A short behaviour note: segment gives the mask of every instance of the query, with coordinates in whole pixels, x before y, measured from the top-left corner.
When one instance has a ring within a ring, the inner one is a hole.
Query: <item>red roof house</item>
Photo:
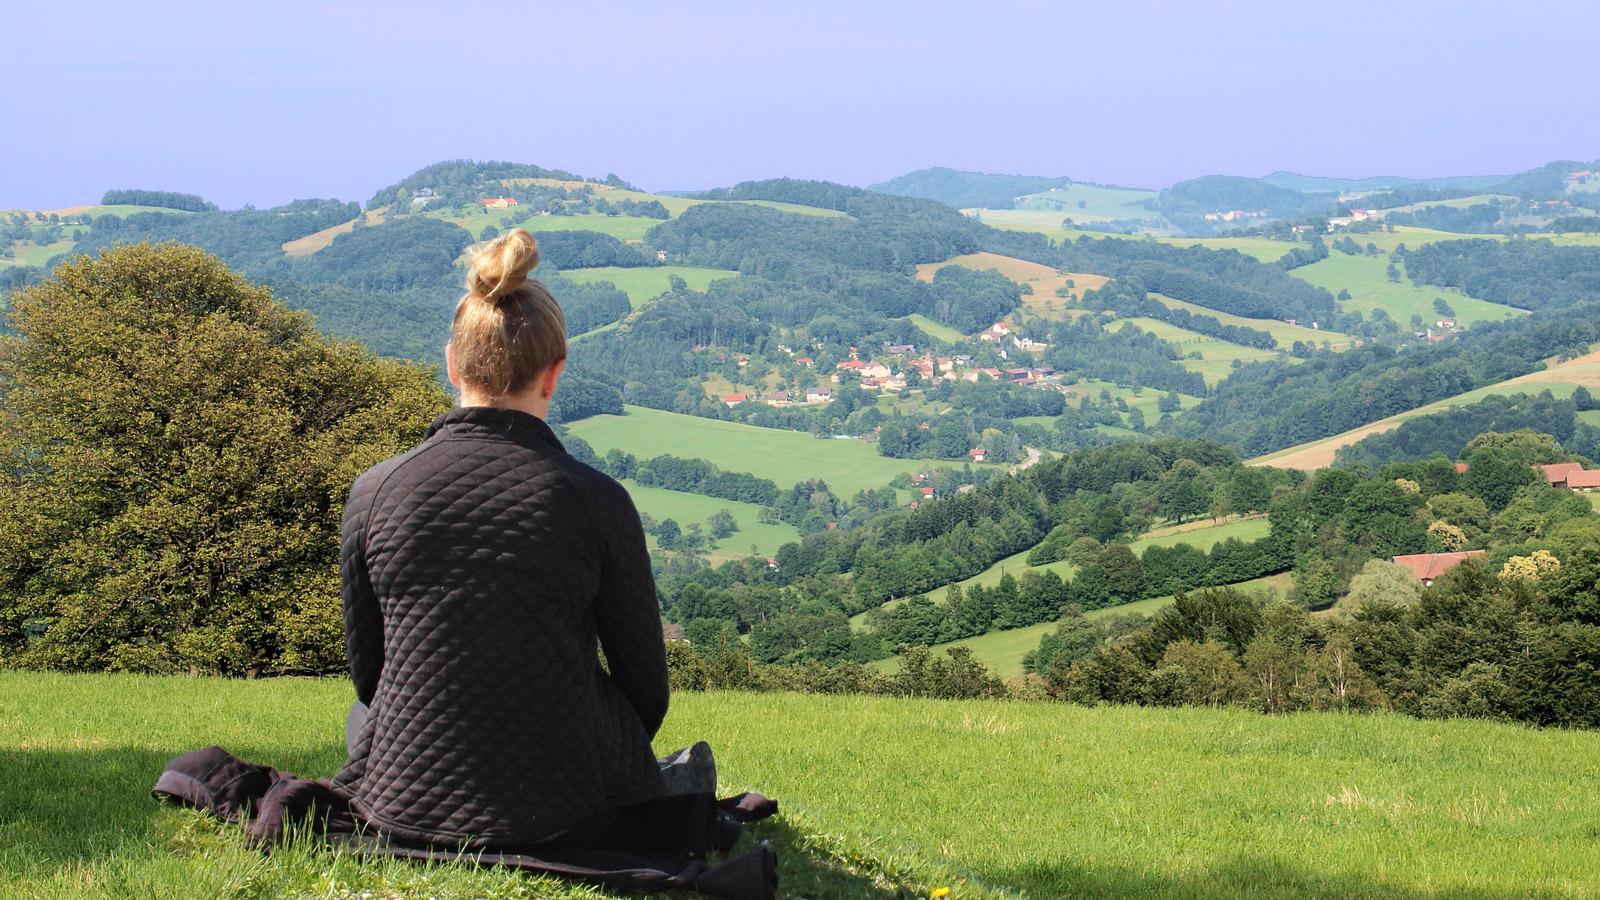
[[[1549,484],[1554,487],[1567,486],[1569,475],[1575,472],[1580,472],[1584,469],[1581,463],[1559,463],[1538,466]]]
[[[1409,570],[1425,586],[1429,586],[1440,576],[1466,559],[1486,556],[1486,550],[1472,550],[1468,551],[1393,556],[1391,561]]]
[[[1587,492],[1600,488],[1600,470],[1579,470],[1568,472],[1566,479],[1566,485],[1568,489]]]

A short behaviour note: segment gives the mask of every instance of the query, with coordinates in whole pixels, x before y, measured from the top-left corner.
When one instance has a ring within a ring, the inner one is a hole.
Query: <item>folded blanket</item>
[[[424,860],[507,866],[592,882],[622,890],[648,892],[676,889],[729,898],[773,898],[777,888],[776,853],[765,845],[739,857],[710,866],[705,857],[712,850],[727,851],[737,838],[742,823],[768,818],[777,811],[777,803],[753,792],[723,799],[673,797],[620,810],[617,825],[608,834],[618,846],[588,849],[543,847],[527,852],[466,851],[459,848],[399,844],[366,825],[351,807],[348,795],[330,781],[298,779],[293,774],[240,760],[215,745],[171,759],[152,790],[157,798],[204,811],[225,821],[243,824],[248,841],[265,848],[282,842],[306,827],[319,840],[352,848],[361,853]]]

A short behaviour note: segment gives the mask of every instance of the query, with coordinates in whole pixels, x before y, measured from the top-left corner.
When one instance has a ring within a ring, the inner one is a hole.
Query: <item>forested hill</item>
[[[1000,175],[935,167],[908,173],[868,187],[871,191],[887,194],[931,199],[958,209],[976,207],[1011,209],[1016,197],[1042,192],[1071,183],[1071,179],[1018,175]]]

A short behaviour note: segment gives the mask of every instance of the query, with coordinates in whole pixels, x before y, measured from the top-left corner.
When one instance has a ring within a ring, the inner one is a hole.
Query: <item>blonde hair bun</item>
[[[516,294],[528,280],[529,273],[537,266],[540,258],[536,240],[528,231],[518,228],[473,249],[466,286],[470,295],[491,302],[499,302]]]

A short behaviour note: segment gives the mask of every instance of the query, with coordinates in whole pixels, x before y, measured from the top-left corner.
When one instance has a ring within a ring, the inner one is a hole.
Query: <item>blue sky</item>
[[[1600,4],[1585,2],[1082,2],[951,4],[932,2],[678,3],[104,3],[93,0],[66,5],[14,2],[4,12],[9,83],[0,96],[0,207],[46,208],[96,200],[107,187],[192,191],[229,207],[320,195],[360,200],[431,161],[466,157],[531,162],[597,176],[613,171],[647,189],[696,189],[782,175],[866,184],[932,165],[1157,187],[1207,173],[1260,175],[1276,169],[1331,175],[1507,174],[1555,159],[1600,157],[1600,105],[1593,59],[1600,44]]]

